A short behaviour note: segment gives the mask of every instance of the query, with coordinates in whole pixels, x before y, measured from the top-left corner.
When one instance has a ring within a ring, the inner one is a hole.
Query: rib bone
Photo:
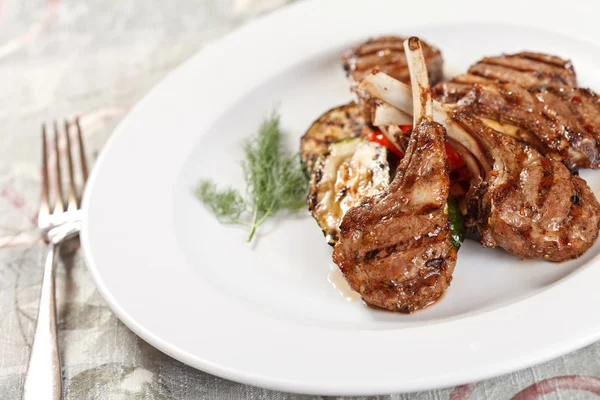
[[[419,38],[413,37],[404,42],[404,46],[408,61],[408,65],[410,74],[413,98],[413,108],[414,126],[418,125],[424,120],[433,121],[432,99],[425,61],[422,51],[420,49]]]

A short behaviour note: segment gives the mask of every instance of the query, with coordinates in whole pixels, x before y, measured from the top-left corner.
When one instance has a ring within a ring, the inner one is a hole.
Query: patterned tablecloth
[[[1,399],[20,399],[32,339],[42,272],[44,247],[39,241],[35,225],[38,190],[40,122],[80,115],[88,146],[96,153],[120,119],[153,85],[184,60],[212,41],[253,17],[283,5],[285,0],[0,0],[0,392]],[[80,254],[76,253],[58,267],[59,336],[64,369],[66,399],[176,399],[223,398],[298,399],[306,397],[265,390],[230,382],[190,368],[160,353],[128,330],[107,307],[94,287]],[[389,395],[390,399],[451,399],[484,398],[499,399],[562,398],[590,398],[600,395],[600,345],[596,344],[546,364],[487,381],[431,392]]]

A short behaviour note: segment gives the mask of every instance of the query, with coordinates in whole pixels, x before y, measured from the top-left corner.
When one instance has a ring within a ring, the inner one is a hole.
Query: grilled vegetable
[[[451,236],[451,241],[455,248],[459,250],[464,240],[465,232],[463,217],[459,209],[455,199],[451,196],[449,196],[447,201],[448,209],[448,218]]]
[[[387,187],[390,182],[390,167],[388,161],[388,148],[361,138],[354,138],[340,141],[329,145],[327,152],[319,157],[315,164],[311,179],[308,199],[310,211],[323,231],[328,243],[334,245],[339,237],[339,226],[347,210],[360,204],[364,197],[374,195]]]
[[[360,107],[356,103],[352,102],[351,103],[331,109],[325,113],[316,121],[311,126],[301,140],[301,156],[307,171],[311,172],[314,164],[318,157],[325,152],[330,144],[344,139],[364,136],[369,133],[371,129],[362,114]]]
[[[366,139],[372,142],[374,142],[386,147],[400,158],[404,158],[404,152],[391,142],[383,132],[376,130],[366,135]]]

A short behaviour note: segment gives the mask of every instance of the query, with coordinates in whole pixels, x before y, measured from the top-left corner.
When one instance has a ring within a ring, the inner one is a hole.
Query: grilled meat
[[[483,245],[490,247],[498,246],[521,258],[543,259],[558,262],[578,257],[590,248],[596,239],[600,228],[600,205],[591,190],[582,179],[572,174],[562,163],[544,156],[533,148],[504,133],[494,130],[473,113],[478,108],[468,107],[476,101],[465,101],[462,107],[454,107],[437,102],[433,103],[434,119],[444,125],[451,143],[463,155],[473,177],[466,201],[466,211],[468,222],[480,232]],[[410,89],[402,83],[382,74],[368,76],[360,86],[367,92],[390,105],[409,113],[408,103]],[[538,90],[539,95],[559,97],[547,88]],[[515,84],[515,90],[527,91]],[[592,100],[586,98],[586,104]],[[516,101],[508,104],[520,104]]]
[[[484,151],[487,159],[479,161],[490,163],[489,173],[473,182],[466,197],[467,213],[471,225],[476,227],[482,238],[482,244],[487,247],[501,247],[522,259],[544,259],[558,262],[578,257],[592,246],[598,234],[600,219],[600,205],[585,181],[578,176],[574,176],[562,163],[542,156],[538,151],[488,127],[476,117],[464,111],[452,113],[452,118],[465,132],[475,139]]]
[[[468,109],[471,113],[499,123],[492,126],[496,129],[513,136],[535,148],[552,159],[564,162],[567,167],[573,170],[581,168],[599,168],[598,139],[600,135],[600,105],[596,96],[588,91],[570,88],[548,87],[528,90],[516,84],[508,83],[506,84],[476,85],[460,100],[455,104],[458,109]]]
[[[544,111],[549,118],[569,122],[564,124],[566,128],[576,132],[585,132],[593,135],[597,143],[600,143],[600,98],[591,90],[583,88],[575,88],[571,86],[550,86],[546,87],[535,88],[530,90],[537,100],[544,104]]]
[[[357,86],[361,81],[375,69],[379,70],[405,83],[410,83],[410,77],[408,65],[405,50],[403,44],[406,38],[394,36],[384,36],[373,39],[371,39],[348,50],[342,55],[343,66],[351,82],[353,88]],[[443,61],[441,53],[438,49],[421,41],[423,52],[427,66],[429,79],[433,86],[443,78]]]
[[[444,102],[455,102],[464,96],[474,84],[514,83],[527,88],[533,88],[551,85],[577,86],[576,74],[570,61],[552,55],[530,52],[522,52],[517,54],[486,57],[471,66],[466,74],[457,76],[450,81],[453,85],[437,87],[433,89],[439,92],[438,97],[441,101],[440,95],[445,96]]]
[[[340,268],[352,288],[359,293],[367,304],[393,311],[412,312],[423,308],[436,301],[449,286],[456,261],[456,250],[451,241],[447,210],[449,187],[448,165],[444,144],[445,128],[432,121],[431,94],[428,84],[426,69],[418,39],[410,38],[405,45],[410,66],[416,104],[415,125],[411,135],[407,151],[389,188],[375,196],[365,198],[359,206],[350,209],[345,216],[340,227],[340,239],[334,249],[333,260]]]
[[[523,52],[517,54],[486,57],[481,60],[469,68],[468,74],[480,77],[501,83],[516,83],[526,87],[534,87],[554,84],[576,86],[576,74],[570,61],[562,59],[556,56],[530,52]]]
[[[583,168],[598,168],[600,164],[598,151],[600,135],[600,105],[596,95],[589,90],[573,88],[577,84],[574,70],[570,62],[555,56],[538,53],[524,52],[518,54],[484,58],[470,68],[467,74],[455,77],[449,82],[437,85],[433,90],[435,99],[445,103],[469,108],[471,113],[481,116],[487,125],[532,146],[548,157],[563,162],[572,170]]]
[[[371,122],[373,112],[378,102],[367,102],[356,90],[359,83],[375,69],[383,72],[405,83],[410,83],[410,77],[407,60],[403,44],[405,38],[394,36],[382,36],[362,43],[346,51],[342,57],[343,66],[351,83],[351,89],[355,96],[357,101],[363,108],[364,117]],[[443,76],[443,61],[441,53],[438,49],[425,43],[421,42],[426,64],[428,69],[429,79],[432,84],[439,82]]]
[[[395,79],[384,73],[375,73],[366,77],[359,86],[358,90],[368,96],[381,102],[380,110],[386,110],[387,108],[394,107],[406,114],[411,114],[414,107],[412,100],[412,92],[409,86]],[[484,156],[475,140],[466,135],[462,135],[458,137],[453,137],[449,136],[448,140],[453,147],[468,149],[467,152],[462,151],[464,160],[472,173],[475,172],[474,176],[481,175],[480,167],[476,160]],[[433,100],[432,105],[434,121],[444,120],[449,111],[453,110],[452,106]],[[395,121],[390,121],[392,126],[397,124]]]

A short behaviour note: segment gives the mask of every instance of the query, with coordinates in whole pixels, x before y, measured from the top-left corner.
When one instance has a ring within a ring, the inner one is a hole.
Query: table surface
[[[96,154],[119,121],[136,102],[167,73],[207,44],[255,16],[282,6],[291,0],[113,0],[0,0],[0,223],[0,398],[20,399],[35,324],[45,248],[39,240],[35,224],[39,179],[40,123],[80,115],[87,145],[92,154]],[[78,251],[72,256],[66,256],[57,271],[59,333],[65,381],[64,390],[66,399],[177,399],[220,398],[301,399],[310,397],[276,392],[230,382],[193,369],[159,352],[128,330],[114,315],[97,292]],[[487,398],[494,399],[567,398],[584,399],[600,395],[600,347],[598,343],[548,363],[498,378],[443,390],[411,394],[395,394],[378,398],[403,399],[448,399]]]

